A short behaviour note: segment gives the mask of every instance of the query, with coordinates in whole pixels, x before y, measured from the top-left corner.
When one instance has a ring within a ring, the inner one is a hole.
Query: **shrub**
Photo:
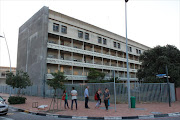
[[[9,103],[12,104],[24,104],[26,100],[26,98],[25,97],[11,96],[10,96],[8,100]]]

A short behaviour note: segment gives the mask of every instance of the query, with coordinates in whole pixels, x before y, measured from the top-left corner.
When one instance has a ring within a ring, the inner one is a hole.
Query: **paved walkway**
[[[144,115],[163,114],[172,113],[176,112],[180,112],[180,102],[176,102],[172,103],[172,107],[169,107],[168,103],[146,103],[136,104],[136,108],[132,108],[130,109],[128,108],[128,104],[116,104],[117,112],[115,112],[114,108],[114,104],[112,104],[109,106],[110,108],[107,112],[105,109],[104,104],[103,102],[101,106],[99,109],[95,108],[95,106],[96,102],[89,102],[89,105],[90,109],[85,109],[84,106],[84,101],[78,101],[78,110],[75,110],[75,104],[74,106],[74,110],[68,109],[64,109],[63,104],[64,106],[64,101],[61,101],[61,111],[53,113],[54,114],[64,115],[73,116],[84,116],[93,117],[112,116],[137,116]],[[45,112],[41,110],[39,110],[36,108],[32,108],[32,103],[34,102],[38,102],[38,105],[48,105],[48,109],[45,110],[48,110],[51,102],[52,98],[47,98],[43,99],[42,97],[24,96],[28,99],[27,100],[25,104],[11,105],[11,106],[23,109],[28,111],[37,112]],[[0,97],[1,96],[6,99],[7,102],[9,94],[4,94],[0,93]],[[70,107],[71,104],[71,100],[68,101]],[[60,105],[60,99],[59,101],[59,107]]]

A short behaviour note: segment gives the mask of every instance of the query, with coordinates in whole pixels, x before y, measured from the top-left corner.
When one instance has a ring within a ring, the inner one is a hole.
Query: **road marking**
[[[7,113],[7,115],[13,115],[15,113]]]

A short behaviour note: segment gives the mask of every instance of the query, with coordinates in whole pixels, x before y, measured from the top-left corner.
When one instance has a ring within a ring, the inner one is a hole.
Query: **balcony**
[[[47,57],[48,58],[52,58],[57,59],[57,55],[48,54]]]
[[[57,44],[59,44],[57,42],[52,40],[48,40],[48,43]]]
[[[68,80],[87,80],[87,76],[75,75],[64,75],[66,76]],[[48,80],[49,79],[53,79],[53,78],[52,74],[46,74]]]

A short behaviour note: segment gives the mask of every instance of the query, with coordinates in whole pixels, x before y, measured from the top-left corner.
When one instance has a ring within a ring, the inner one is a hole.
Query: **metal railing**
[[[135,83],[131,83],[130,86],[131,96],[132,96],[136,97],[136,101],[139,102],[168,102],[168,97],[167,84],[165,83],[141,83],[143,84]],[[78,100],[84,100],[84,91],[87,85],[89,88],[90,101],[94,101],[94,95],[96,91],[100,88],[102,91],[103,94],[105,88],[108,88],[110,92],[111,97],[110,98],[110,102],[113,103],[114,103],[114,90],[113,83],[87,83],[83,84],[66,84],[66,90],[69,96],[73,86],[74,86],[78,93]],[[126,103],[128,98],[127,91],[127,84],[125,83],[116,83],[116,99],[117,103]],[[39,86],[35,85],[28,87],[27,88],[22,90],[21,93],[21,94],[33,96],[42,96],[42,85],[40,89]],[[9,94],[10,91],[10,89],[12,94],[17,94],[18,89],[16,88],[14,89],[9,86],[2,86],[1,84],[0,88],[0,92]],[[170,85],[171,101],[174,102],[175,100],[175,94],[174,83],[170,83]],[[45,92],[45,96],[48,97],[52,97],[54,91],[52,88],[46,87]],[[58,90],[58,97],[61,97],[63,90]]]

